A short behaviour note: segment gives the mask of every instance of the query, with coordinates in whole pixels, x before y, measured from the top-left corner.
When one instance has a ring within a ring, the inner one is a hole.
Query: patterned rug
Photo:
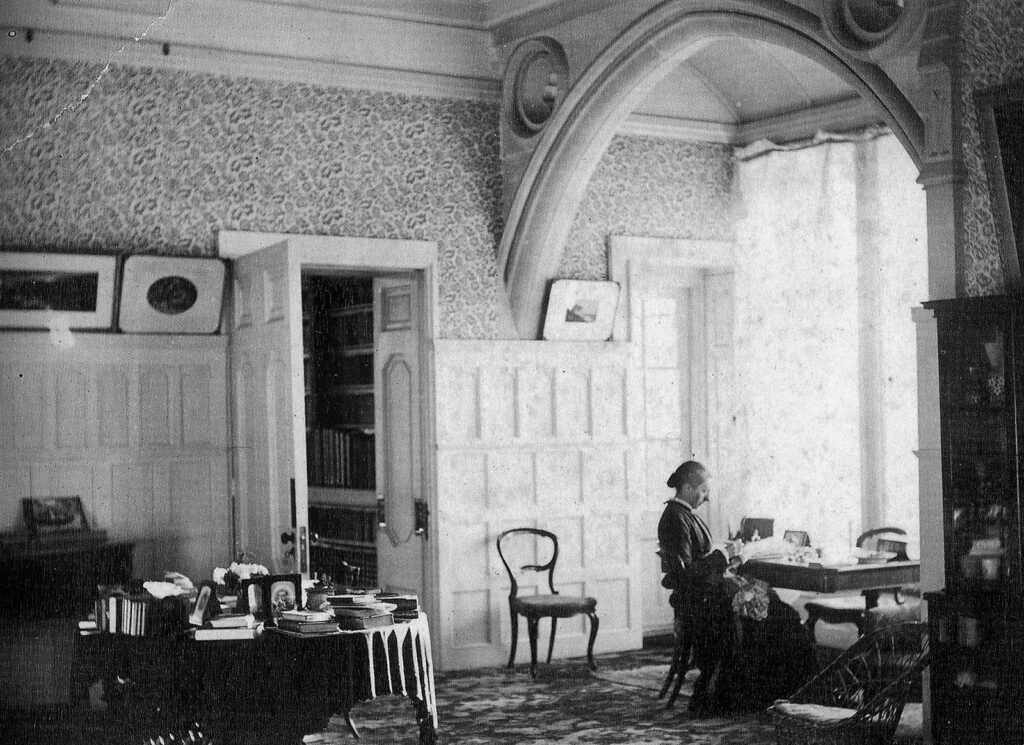
[[[659,745],[768,745],[775,743],[773,728],[750,716],[692,721],[685,716],[692,675],[672,710],[656,698],[668,666],[670,649],[639,651],[598,657],[599,670],[591,674],[583,659],[562,661],[539,666],[537,680],[531,679],[526,664],[509,671],[505,667],[438,674],[436,682],[439,711],[439,742],[452,744],[537,745],[544,743],[618,745],[632,744]],[[307,737],[307,744],[417,743],[412,706],[400,698],[383,698],[357,706],[352,712],[363,738],[355,741],[336,717],[327,732]]]

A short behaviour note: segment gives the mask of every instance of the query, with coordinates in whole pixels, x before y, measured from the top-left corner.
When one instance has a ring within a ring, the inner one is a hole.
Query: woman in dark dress
[[[693,511],[707,501],[710,493],[709,474],[700,462],[686,461],[668,478],[668,486],[676,490],[675,497],[667,502],[657,528],[664,575],[662,585],[672,590],[670,599],[683,633],[689,635],[693,650],[692,664],[700,670],[688,711],[692,717],[763,708],[792,693],[817,670],[813,647],[800,623],[798,612],[781,601],[765,583],[732,574],[729,566],[738,562],[739,542],[714,544],[707,523]]]

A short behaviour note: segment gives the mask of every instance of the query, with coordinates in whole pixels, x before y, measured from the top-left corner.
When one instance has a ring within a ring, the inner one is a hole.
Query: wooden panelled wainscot
[[[1024,298],[990,297],[927,302],[937,319],[939,357],[945,563],[945,590],[927,595],[933,661],[931,671],[933,739],[940,745],[964,745],[969,743],[1024,742],[1024,721],[1019,712],[1024,700],[1024,621],[1021,606],[1021,493],[1024,470],[1020,445],[1024,424]]]

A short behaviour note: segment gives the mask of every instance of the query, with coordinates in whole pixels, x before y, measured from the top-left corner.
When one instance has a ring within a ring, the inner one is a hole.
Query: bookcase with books
[[[306,388],[307,442],[307,475],[309,487],[311,546],[311,571],[340,579],[353,567],[359,571],[361,584],[376,582],[376,493],[373,278],[365,276],[308,275],[303,276],[303,326]]]

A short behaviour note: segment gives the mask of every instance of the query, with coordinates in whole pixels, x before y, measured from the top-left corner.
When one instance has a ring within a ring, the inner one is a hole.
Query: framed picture
[[[542,338],[552,340],[605,341],[611,337],[619,294],[619,286],[617,282],[570,280],[561,279],[553,282],[550,288]]]
[[[201,259],[193,258],[131,255],[124,262],[118,325],[123,332],[139,333],[212,334],[219,329],[224,288],[225,266],[220,259]]]
[[[286,574],[284,575],[274,575],[264,578],[268,597],[270,616],[278,616],[282,611],[299,609],[301,605],[301,574]]]
[[[189,623],[195,626],[202,626],[207,619],[217,616],[220,612],[219,601],[217,597],[215,583],[206,581],[201,584],[198,594],[190,612],[189,619]]]
[[[269,606],[267,602],[267,576],[259,575],[241,581],[239,588],[236,612],[251,614],[261,620],[269,617]]]
[[[106,329],[112,326],[117,257],[112,256],[0,252],[0,327],[52,329],[57,328],[84,329]]]
[[[53,497],[31,498],[22,499],[23,520],[27,529],[37,535],[43,535],[63,532],[88,531],[89,527],[80,497],[76,496],[57,496]]]
[[[1024,189],[1024,81],[983,91],[977,95],[976,104],[992,209],[1006,282],[1009,288],[1019,290],[1024,284]]]

